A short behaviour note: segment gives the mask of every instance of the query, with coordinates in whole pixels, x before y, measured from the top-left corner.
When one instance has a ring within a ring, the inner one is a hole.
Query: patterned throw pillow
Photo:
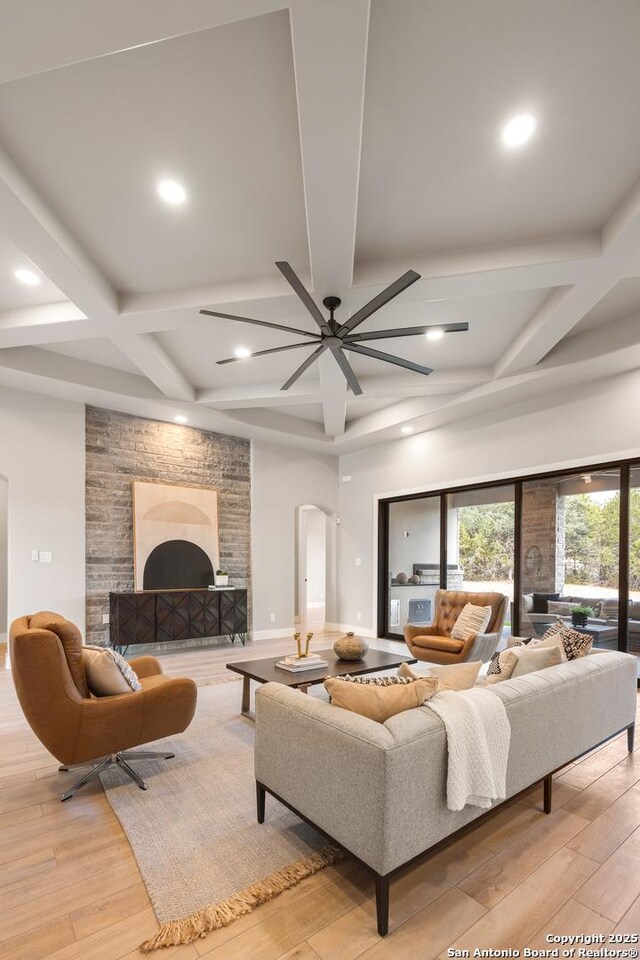
[[[548,629],[543,636],[543,641],[554,637],[559,637],[561,641],[567,660],[577,659],[590,653],[592,648],[593,638],[589,635],[572,629],[566,624],[559,622]]]
[[[478,634],[482,634],[489,625],[493,611],[491,605],[483,606],[479,606],[467,603],[462,610],[455,623],[451,633],[451,638],[467,642],[473,638]]]

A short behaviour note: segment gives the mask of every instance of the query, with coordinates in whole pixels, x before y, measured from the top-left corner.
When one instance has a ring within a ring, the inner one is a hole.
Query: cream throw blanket
[[[442,691],[424,705],[435,712],[445,724],[448,750],[447,805],[450,810],[461,811],[467,804],[485,808],[491,807],[492,801],[506,799],[506,777],[510,738],[510,725],[503,702],[490,690],[473,688],[465,691]]]

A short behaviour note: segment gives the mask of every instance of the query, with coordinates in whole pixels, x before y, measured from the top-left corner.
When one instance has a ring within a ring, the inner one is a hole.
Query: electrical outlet
[[[109,614],[103,614],[102,617],[102,624],[106,625],[110,622],[109,618]]]
[[[44,563],[52,563],[52,551],[39,551],[39,562]]]
[[[356,616],[357,621],[361,621],[362,617],[361,611],[357,611]]]
[[[269,616],[269,620],[271,623],[275,623],[276,619],[276,617],[274,613],[271,613]]]
[[[356,557],[355,560],[355,566],[357,567],[361,567],[362,565],[362,560],[360,557]]]

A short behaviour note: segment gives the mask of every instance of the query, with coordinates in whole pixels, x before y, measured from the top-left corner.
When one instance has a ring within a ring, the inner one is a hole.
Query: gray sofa
[[[485,814],[484,810],[469,806],[457,813],[446,806],[447,746],[443,722],[427,707],[414,708],[380,724],[280,684],[269,683],[257,689],[255,764],[259,823],[264,821],[266,792],[274,796],[368,867],[375,876],[379,934],[387,934],[389,881],[400,868]],[[512,727],[507,780],[508,799],[541,780],[545,782],[545,812],[551,810],[551,774],[592,748],[626,729],[632,751],[637,689],[635,656],[600,650],[589,656],[494,685],[492,689],[503,701]]]

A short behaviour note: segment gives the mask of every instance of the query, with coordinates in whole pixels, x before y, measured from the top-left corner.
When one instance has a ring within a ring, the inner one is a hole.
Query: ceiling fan
[[[323,299],[323,304],[329,312],[328,319],[324,316],[289,263],[281,260],[276,265],[302,302],[318,326],[319,333],[270,322],[202,309],[201,314],[219,317],[271,328],[308,337],[306,341],[259,351],[251,355],[255,357],[312,346],[313,351],[282,386],[281,390],[288,390],[308,368],[324,353],[329,350],[338,364],[353,394],[361,395],[363,391],[344,351],[390,363],[427,376],[433,372],[431,368],[363,345],[363,341],[387,339],[424,334],[435,328],[444,332],[463,332],[468,330],[467,322],[399,328],[359,333],[354,332],[361,323],[420,278],[415,271],[409,270],[367,303],[341,325],[334,318],[334,313],[341,303],[340,297],[328,296]],[[216,362],[222,365],[235,362],[243,358],[233,357]]]

